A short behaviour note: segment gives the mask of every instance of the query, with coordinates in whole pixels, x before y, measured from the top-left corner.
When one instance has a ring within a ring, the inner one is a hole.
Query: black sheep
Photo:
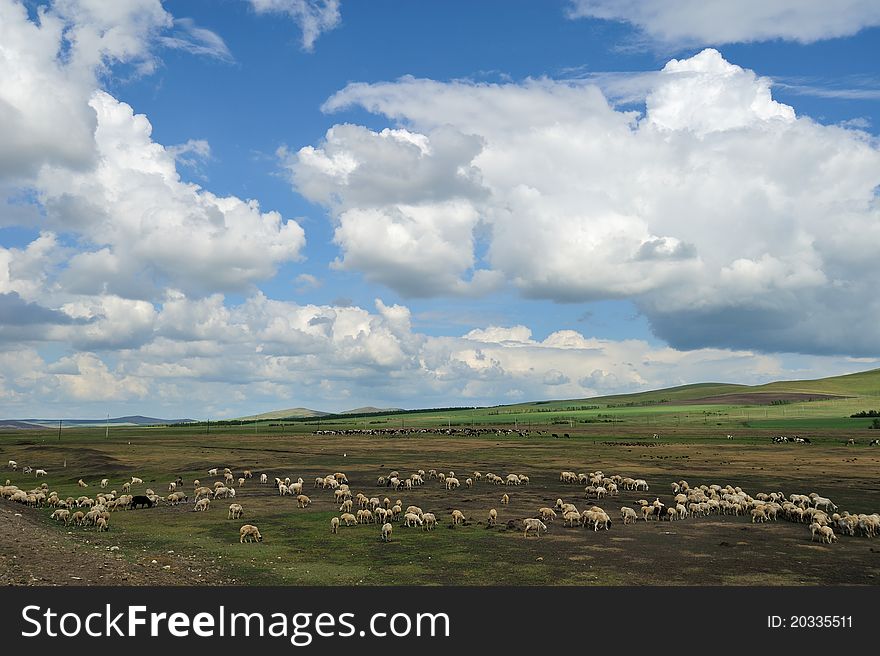
[[[154,503],[150,498],[144,495],[137,495],[132,498],[131,504],[130,502],[129,507],[134,509],[140,506],[144,507],[149,508],[153,507]]]

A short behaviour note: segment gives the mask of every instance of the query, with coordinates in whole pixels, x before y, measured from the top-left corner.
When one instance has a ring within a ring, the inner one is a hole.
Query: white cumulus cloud
[[[739,0],[732,2],[725,0],[570,0],[569,13],[570,18],[593,18],[630,23],[643,32],[648,39],[663,45],[679,46],[718,45],[731,43],[775,40],[779,39],[805,43],[852,35],[865,28],[880,25],[880,5],[872,0],[838,0],[831,2],[823,0]]]
[[[688,59],[674,60],[646,79],[645,113],[617,110],[594,82],[545,79],[499,84],[405,78],[392,82],[349,85],[326,102],[327,112],[358,106],[389,119],[389,128],[377,131],[343,124],[330,128],[324,141],[285,158],[295,189],[326,206],[337,226],[336,241],[342,252],[340,264],[408,295],[458,294],[470,271],[495,287],[512,283],[523,296],[567,302],[630,298],[649,320],[656,334],[678,348],[711,347],[871,355],[880,350],[880,340],[871,328],[880,318],[880,305],[866,283],[880,272],[868,246],[880,232],[876,190],[880,182],[880,149],[875,139],[861,130],[823,125],[772,98],[770,80],[725,60],[719,52],[709,48]],[[467,214],[448,215],[450,204],[467,209]],[[382,258],[360,244],[383,248]],[[467,148],[443,148],[450,143],[470,144]],[[382,179],[383,172],[405,172]]]

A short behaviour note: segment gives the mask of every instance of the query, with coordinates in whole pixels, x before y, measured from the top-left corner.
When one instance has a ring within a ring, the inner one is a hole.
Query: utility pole
[[[109,439],[109,428],[110,424],[109,422],[110,418],[109,414],[108,412],[105,434],[105,439]]]
[[[59,422],[58,441],[62,440],[61,439],[62,423],[63,420],[59,418]]]

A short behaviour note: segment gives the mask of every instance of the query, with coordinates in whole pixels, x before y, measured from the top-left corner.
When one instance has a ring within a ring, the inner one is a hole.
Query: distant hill
[[[0,429],[41,429],[45,426],[27,422],[15,420],[0,420]]]
[[[737,405],[768,405],[776,401],[798,401],[867,396],[874,397],[880,396],[880,368],[869,371],[811,380],[777,381],[755,386],[727,383],[699,383],[634,393],[575,399],[531,402],[497,407],[508,409],[533,407],[537,406],[548,409],[567,408],[578,405],[597,405],[606,407],[674,404]]]
[[[367,406],[344,411],[338,414],[366,414],[390,412],[400,412],[402,408],[379,408],[371,406]]]
[[[112,426],[132,426],[165,425],[192,423],[193,419],[162,419],[137,415],[106,419],[64,419],[60,420],[63,426],[104,426],[108,424]],[[23,428],[35,428],[58,427],[59,419],[33,419],[11,420],[0,420],[4,424],[12,423],[27,424],[27,426],[15,426]]]
[[[299,407],[268,412],[260,414],[237,418],[238,420],[247,421],[253,421],[292,418],[298,418],[321,417],[329,415],[330,413]]]

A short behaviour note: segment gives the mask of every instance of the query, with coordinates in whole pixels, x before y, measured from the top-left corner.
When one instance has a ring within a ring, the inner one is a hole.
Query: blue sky
[[[364,405],[416,407],[581,397],[710,380],[755,383],[773,379],[831,375],[877,366],[879,308],[870,281],[879,271],[868,245],[879,230],[880,12],[857,0],[829,9],[810,2],[716,3],[613,3],[602,0],[443,2],[296,0],[120,0],[111,12],[97,0],[0,3],[0,108],[12,108],[0,130],[0,361],[0,416],[140,414],[227,417],[292,406],[337,410]]]

